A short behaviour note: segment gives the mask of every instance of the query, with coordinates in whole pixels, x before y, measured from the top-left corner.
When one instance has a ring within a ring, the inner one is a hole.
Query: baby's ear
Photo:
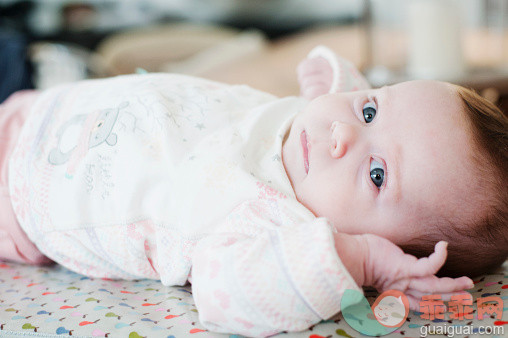
[[[354,64],[350,61],[336,54],[329,48],[320,44],[312,50],[308,55],[309,58],[317,57],[320,56],[327,60],[333,71],[333,78],[332,85],[329,92],[331,93],[338,92],[345,92],[369,89],[372,87],[367,80]]]

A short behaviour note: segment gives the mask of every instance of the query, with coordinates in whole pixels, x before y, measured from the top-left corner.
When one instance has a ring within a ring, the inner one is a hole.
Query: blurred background
[[[295,67],[315,45],[324,44],[351,61],[361,69],[375,87],[415,78],[425,78],[445,80],[475,88],[495,102],[503,99],[508,93],[508,48],[506,30],[508,15],[508,0],[202,0],[0,0],[0,102],[16,90],[28,88],[45,89],[65,82],[140,72],[175,72],[199,76],[229,83],[242,83],[281,96],[298,94]]]

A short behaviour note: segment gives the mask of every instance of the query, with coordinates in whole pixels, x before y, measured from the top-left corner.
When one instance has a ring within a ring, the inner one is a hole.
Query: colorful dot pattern
[[[60,266],[46,267],[39,267],[0,262],[0,336],[41,334],[46,337],[68,336],[81,337],[127,337],[131,338],[144,337],[224,337],[229,335],[208,332],[199,322],[198,313],[193,300],[190,286],[178,287],[167,287],[154,280],[120,281],[87,277],[70,271]],[[450,319],[429,321],[420,318],[419,313],[411,311],[405,324],[401,328],[385,337],[420,337],[421,326],[444,325],[504,326],[506,335],[508,332],[508,261],[502,268],[490,274],[475,279],[475,287],[472,291],[473,299],[496,294],[504,300],[504,314],[502,320],[487,317],[480,321],[476,315],[471,321]],[[340,313],[333,318],[320,323],[303,332],[287,334],[283,333],[279,336],[319,338],[324,337],[356,337],[360,336],[344,320]],[[377,296],[376,292],[367,290],[366,295],[371,304]],[[455,337],[467,337],[456,334]]]

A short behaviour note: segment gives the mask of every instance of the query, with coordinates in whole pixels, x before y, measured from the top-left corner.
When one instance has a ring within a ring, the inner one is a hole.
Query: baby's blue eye
[[[375,116],[377,111],[377,107],[375,102],[370,101],[366,103],[365,103],[362,109],[365,122],[368,123],[369,123],[373,120]]]
[[[371,179],[375,185],[379,188],[381,187],[384,182],[385,170],[384,172],[383,164],[375,160],[371,160],[370,167],[370,175]]]

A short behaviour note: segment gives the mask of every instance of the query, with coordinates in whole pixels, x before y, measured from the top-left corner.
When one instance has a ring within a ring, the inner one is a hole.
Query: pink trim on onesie
[[[11,203],[8,185],[8,165],[10,156],[15,146],[25,120],[35,100],[38,96],[38,92],[26,90],[14,93],[5,101],[0,106],[0,259],[9,260],[23,263],[34,264],[46,264],[52,261],[44,256],[30,240],[19,225]]]
[[[96,111],[88,115],[86,119],[83,127],[79,137],[78,143],[69,161],[66,172],[67,176],[73,176],[75,173],[77,167],[81,161],[86,155],[88,152],[91,134],[96,125],[97,120],[100,113],[100,111]]]

